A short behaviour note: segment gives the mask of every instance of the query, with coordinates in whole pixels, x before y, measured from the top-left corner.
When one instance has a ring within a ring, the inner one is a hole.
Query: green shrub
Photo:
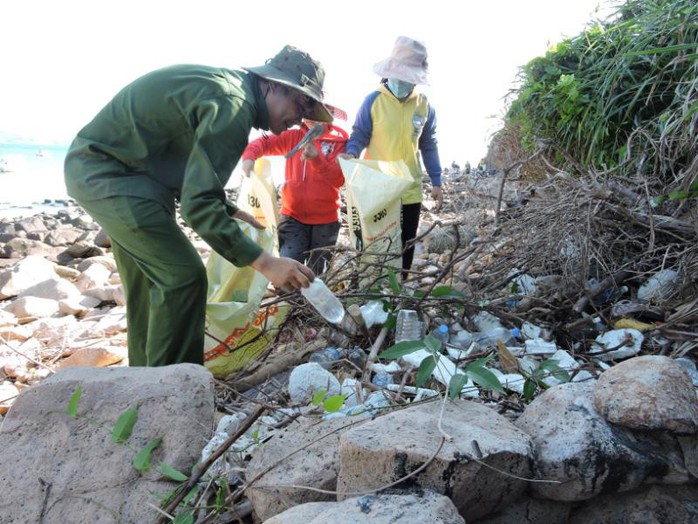
[[[594,22],[582,34],[559,43],[543,56],[535,58],[521,69],[521,86],[516,90],[506,118],[519,129],[523,148],[532,150],[537,140],[542,139],[554,145],[559,154],[554,159],[563,170],[570,158],[597,170],[620,167],[628,172],[658,177],[666,182],[678,179],[697,155],[698,139],[698,6],[694,0],[631,0],[618,7],[614,15],[604,22]]]

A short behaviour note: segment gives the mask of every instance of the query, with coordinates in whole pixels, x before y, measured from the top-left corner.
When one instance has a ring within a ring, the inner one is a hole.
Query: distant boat
[[[36,153],[36,156],[39,157],[43,157],[47,156],[46,152],[43,151],[45,150],[39,149],[38,149]]]
[[[0,173],[12,172],[6,160],[2,159],[0,159]]]

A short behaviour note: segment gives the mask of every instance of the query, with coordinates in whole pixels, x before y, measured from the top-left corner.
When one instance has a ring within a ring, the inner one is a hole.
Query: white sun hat
[[[422,42],[405,36],[400,36],[396,39],[391,56],[375,64],[373,68],[374,73],[384,78],[392,78],[407,82],[414,84],[427,84],[427,73],[428,69],[426,45]]]

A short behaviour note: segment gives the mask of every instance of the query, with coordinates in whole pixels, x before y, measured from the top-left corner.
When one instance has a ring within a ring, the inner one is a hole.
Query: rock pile
[[[426,210],[414,271],[403,289],[419,310],[428,331],[444,323],[449,336],[434,350],[381,358],[381,351],[393,342],[380,296],[356,295],[349,311],[353,323],[336,327],[320,322],[297,296],[285,327],[265,358],[239,375],[215,382],[205,369],[175,366],[147,372],[126,367],[124,299],[106,236],[79,210],[0,223],[0,248],[6,268],[0,270],[0,408],[7,415],[0,430],[0,443],[22,462],[0,472],[6,483],[17,480],[23,506],[13,509],[20,494],[7,489],[0,499],[8,523],[18,510],[36,520],[81,522],[154,521],[159,500],[143,498],[143,488],[169,492],[179,485],[156,464],[169,464],[192,478],[198,493],[169,511],[204,518],[214,501],[226,501],[210,518],[232,519],[235,512],[244,522],[449,522],[523,523],[640,522],[640,516],[662,512],[672,523],[697,520],[698,446],[698,381],[692,344],[683,327],[696,313],[689,307],[669,304],[684,276],[665,268],[612,285],[565,288],[566,275],[542,275],[520,255],[514,258],[497,219],[502,210],[523,205],[528,193],[515,184],[499,194],[497,178],[472,179],[457,172],[446,178],[450,201],[438,216]],[[109,427],[133,403],[141,406],[129,449],[109,440]],[[160,437],[145,475],[133,467],[134,455]],[[103,457],[108,466],[72,475],[86,459],[98,464]],[[162,402],[176,422],[164,423],[154,406]],[[83,396],[72,416],[68,407],[79,385]],[[423,362],[438,355],[437,362],[416,382]],[[189,233],[205,259],[210,250]],[[571,341],[559,335],[560,324],[570,328]],[[38,468],[35,449],[47,450]],[[672,339],[661,323],[670,322]],[[453,389],[453,377],[465,379]],[[431,294],[440,284],[448,290]]]

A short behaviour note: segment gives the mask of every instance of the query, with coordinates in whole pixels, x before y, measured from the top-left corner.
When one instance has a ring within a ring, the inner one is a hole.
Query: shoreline
[[[75,209],[79,209],[79,205],[71,199],[59,199],[53,200],[47,199],[41,202],[35,202],[28,204],[20,204],[0,202],[0,221],[9,221],[20,220],[40,214],[54,215],[62,211],[66,211]]]

